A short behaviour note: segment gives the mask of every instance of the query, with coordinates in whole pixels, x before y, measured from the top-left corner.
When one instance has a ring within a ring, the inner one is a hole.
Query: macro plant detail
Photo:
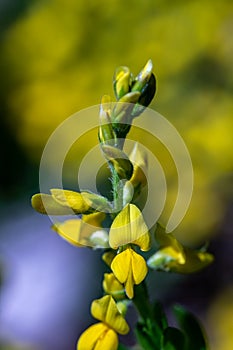
[[[152,228],[147,226],[142,213],[137,204],[144,189],[148,187],[147,175],[148,161],[146,152],[136,142],[130,154],[124,151],[125,140],[131,128],[134,118],[143,117],[143,112],[153,99],[156,89],[156,80],[152,71],[153,67],[150,59],[135,78],[128,67],[120,67],[116,69],[113,79],[113,86],[117,102],[113,102],[108,95],[102,98],[99,114],[99,128],[98,135],[101,152],[105,158],[111,174],[112,194],[107,198],[98,193],[93,193],[87,190],[78,192],[61,189],[51,189],[49,194],[42,193],[36,194],[32,197],[32,207],[42,214],[65,216],[72,214],[74,218],[55,223],[52,227],[61,237],[76,247],[88,247],[92,249],[99,249],[103,252],[102,258],[108,269],[103,278],[103,297],[93,301],[91,307],[91,314],[99,322],[92,325],[82,333],[77,343],[77,350],[95,350],[99,349],[108,350],[127,349],[124,344],[119,344],[118,335],[126,335],[130,329],[127,319],[127,308],[132,304],[136,307],[138,314],[138,321],[134,330],[138,342],[143,350],[202,350],[207,349],[206,341],[199,323],[190,313],[180,306],[175,307],[174,312],[180,328],[169,327],[166,317],[159,303],[151,305],[148,294],[145,279],[149,270],[172,272],[187,274],[196,272],[209,265],[213,260],[213,256],[206,251],[206,247],[199,249],[192,249],[181,244],[172,233],[167,233],[162,224],[158,222]]]

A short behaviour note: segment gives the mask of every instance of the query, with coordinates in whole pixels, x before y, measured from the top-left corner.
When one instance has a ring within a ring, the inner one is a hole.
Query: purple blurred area
[[[89,313],[90,301],[99,296],[101,291],[101,282],[102,278],[100,257],[98,252],[94,252],[85,248],[75,248],[64,241],[50,229],[51,224],[48,218],[35,213],[28,207],[24,208],[25,202],[9,207],[1,213],[1,224],[0,257],[3,273],[3,280],[0,297],[0,342],[26,344],[30,345],[30,349],[47,350],[55,350],[75,349],[77,339],[80,333],[93,321]]]

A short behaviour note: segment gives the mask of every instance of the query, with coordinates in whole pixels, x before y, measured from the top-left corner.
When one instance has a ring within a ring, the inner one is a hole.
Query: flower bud
[[[131,185],[130,181],[127,181],[124,186],[123,189],[123,207],[132,201],[134,194],[134,188],[132,184]]]
[[[132,175],[133,170],[133,166],[126,154],[118,148],[106,145],[102,145],[102,150],[106,159],[113,164],[114,167],[118,175],[121,179],[130,179]]]
[[[136,91],[137,92],[130,92],[125,95],[115,104],[112,115],[112,119],[113,123],[126,123],[131,124],[132,120],[131,113],[134,107],[134,104],[139,101],[140,96],[140,92]]]
[[[153,65],[151,60],[149,60],[146,64],[144,68],[141,71],[136,78],[134,83],[131,89],[131,91],[137,91],[142,92],[145,86],[149,81],[152,73]]]
[[[113,84],[115,95],[118,100],[121,98],[130,91],[130,71],[128,67],[124,66],[121,66],[117,68],[114,74],[113,80]]]
[[[108,232],[104,230],[96,230],[89,238],[89,240],[90,244],[95,248],[93,249],[104,248],[109,248],[109,245]]]
[[[115,299],[123,299],[125,298],[124,287],[117,279],[113,273],[106,273],[104,274],[103,287],[104,291],[108,294],[112,295],[114,298]]]
[[[109,144],[113,146],[117,144],[116,135],[113,129],[110,116],[111,114],[111,107],[110,98],[108,95],[104,95],[101,101],[100,112],[99,116],[100,120],[99,132],[98,137],[99,135],[99,141],[104,144]]]
[[[132,91],[136,91],[140,92],[140,97],[132,112],[132,118],[136,117],[142,113],[145,107],[149,105],[153,98],[156,90],[156,80],[154,74],[152,73],[153,65],[151,60],[149,60],[145,66],[136,78],[131,90]]]

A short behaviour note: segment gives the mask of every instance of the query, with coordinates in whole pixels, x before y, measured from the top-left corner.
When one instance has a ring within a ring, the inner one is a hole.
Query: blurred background
[[[0,171],[0,349],[57,350],[75,349],[76,338],[91,321],[89,314],[89,304],[93,298],[101,296],[101,276],[104,268],[99,253],[71,247],[52,232],[49,219],[33,212],[30,206],[30,196],[39,191],[38,171],[41,154],[48,138],[57,126],[69,116],[83,108],[98,104],[102,95],[107,93],[113,96],[112,77],[115,68],[120,65],[129,66],[136,75],[150,57],[153,61],[157,82],[157,92],[151,107],[163,115],[176,127],[186,143],[192,157],[195,180],[192,202],[185,218],[175,233],[187,245],[199,245],[210,239],[209,251],[216,255],[215,264],[195,276],[182,277],[155,273],[153,277],[148,279],[151,296],[160,299],[169,312],[171,303],[180,302],[196,314],[205,326],[212,350],[229,350],[233,344],[233,254],[232,235],[233,213],[233,136],[233,64],[233,2],[228,0],[176,1],[158,0],[114,0],[110,1],[58,0],[0,0],[0,77],[0,130],[1,136]],[[165,170],[169,188],[169,195],[163,215],[164,221],[174,203],[177,187],[176,173],[165,150],[156,144],[153,150]],[[66,173],[71,172],[77,162],[90,149],[85,138],[79,142],[79,152],[69,157]],[[66,181],[69,187],[69,175]]]

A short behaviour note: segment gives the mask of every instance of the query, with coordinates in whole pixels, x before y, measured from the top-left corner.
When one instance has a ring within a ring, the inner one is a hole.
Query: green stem
[[[122,208],[123,198],[123,187],[122,187],[120,179],[114,167],[111,163],[109,163],[109,167],[111,171],[112,177],[111,179],[112,183],[113,198],[114,208],[113,218],[115,217]]]
[[[162,336],[163,332],[160,326],[161,320],[155,317],[152,306],[149,301],[149,298],[145,281],[143,281],[140,285],[136,286],[135,291],[135,296],[133,300],[134,304],[136,307],[142,319],[137,325],[136,335],[139,342],[143,349],[148,350],[161,350],[161,344]]]
[[[142,282],[142,283],[136,286],[135,286],[133,302],[137,309],[140,315],[143,319],[146,323],[146,321],[148,318],[152,318],[152,313],[151,306],[149,302],[149,298],[147,289],[145,281]]]

